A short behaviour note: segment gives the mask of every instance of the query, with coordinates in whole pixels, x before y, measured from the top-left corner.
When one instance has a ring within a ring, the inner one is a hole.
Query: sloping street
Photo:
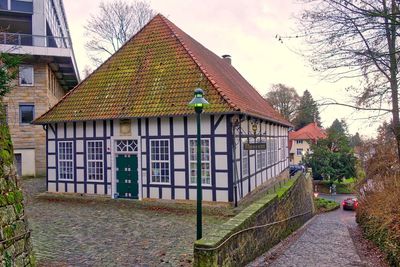
[[[278,246],[257,259],[248,266],[259,266],[309,266],[367,266],[369,265],[361,260],[354,243],[349,232],[349,227],[356,227],[355,216],[355,212],[351,211],[345,211],[340,208],[336,211],[320,214],[313,218],[306,226],[293,236],[289,237],[285,248]],[[331,199],[340,202],[350,196],[346,195],[338,195],[334,196],[324,195],[322,197]]]

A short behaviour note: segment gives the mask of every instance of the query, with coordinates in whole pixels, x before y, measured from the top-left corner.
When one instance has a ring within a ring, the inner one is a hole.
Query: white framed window
[[[22,86],[33,86],[34,84],[34,69],[32,65],[23,65],[19,66],[19,85]]]
[[[262,161],[261,150],[256,150],[256,169],[259,170],[262,168]]]
[[[210,139],[201,139],[201,162],[202,184],[205,185],[211,185],[211,168],[210,145]],[[190,176],[190,184],[197,184],[197,139],[189,139],[189,150],[190,156],[189,155]]]
[[[299,144],[303,144],[303,140],[296,140],[296,143]]]
[[[87,152],[86,150],[87,158],[87,180],[92,181],[103,181],[104,177],[104,150],[103,145],[104,147],[103,141],[99,141],[95,140],[97,141],[87,141]]]
[[[273,139],[269,138],[267,140],[267,162],[268,166],[272,165],[272,140]]]
[[[169,140],[165,139],[166,140],[150,140],[151,158],[150,157],[151,171],[151,182],[154,183],[170,184],[170,167],[169,144]]]
[[[286,156],[286,140],[283,136],[281,139],[280,145],[281,143],[281,148],[280,146],[281,152],[281,160],[283,160]]]
[[[249,169],[248,162],[249,154],[249,150],[245,150],[244,148],[244,144],[247,142],[243,142],[242,151],[242,176],[245,177],[249,175]]]
[[[257,150],[256,153],[256,166],[257,170],[259,170],[265,168],[267,165],[267,150]],[[261,142],[265,142],[265,140],[261,140]]]
[[[261,150],[261,162],[262,160],[261,164],[262,168],[265,168],[267,165],[267,150],[265,149],[263,150]],[[267,140],[263,140],[261,141],[265,143],[266,141]]]
[[[138,147],[137,140],[117,140],[116,143],[116,152],[122,152],[120,153],[127,152],[136,152],[138,151]]]
[[[73,172],[73,157],[74,153],[73,148],[73,142],[71,141],[59,141],[58,144],[58,175],[59,180],[72,180],[74,179]]]

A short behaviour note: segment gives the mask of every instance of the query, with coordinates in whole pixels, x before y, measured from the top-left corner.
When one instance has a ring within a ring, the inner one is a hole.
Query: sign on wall
[[[265,150],[266,148],[266,143],[264,142],[260,143],[244,143],[243,147],[245,151],[246,150]]]
[[[131,120],[129,119],[122,119],[122,121],[121,119],[119,123],[120,125],[120,135],[123,136],[121,135],[130,136],[131,134]]]

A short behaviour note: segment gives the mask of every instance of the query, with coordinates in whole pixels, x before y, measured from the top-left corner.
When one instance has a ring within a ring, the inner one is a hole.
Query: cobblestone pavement
[[[71,201],[53,201],[38,199],[34,197],[37,193],[45,191],[45,181],[41,179],[32,179],[23,181],[23,188],[25,192],[26,210],[32,234],[34,249],[40,266],[191,266],[193,254],[193,244],[195,237],[195,215],[182,212],[173,212],[161,210],[136,209],[131,206],[115,205],[94,201],[80,203]],[[204,230],[205,234],[214,226],[223,222],[223,218],[212,216],[203,217],[205,225]]]
[[[335,211],[318,215],[308,224],[298,238],[294,239],[293,243],[268,266],[278,267],[279,266],[305,266],[309,267],[316,266],[320,267],[347,266],[365,266],[357,253],[353,242],[348,230],[348,227],[355,225],[355,213],[350,211],[345,211],[339,209]],[[266,257],[264,254],[248,266],[266,266],[265,261]],[[340,201],[343,197],[337,196],[335,201]]]

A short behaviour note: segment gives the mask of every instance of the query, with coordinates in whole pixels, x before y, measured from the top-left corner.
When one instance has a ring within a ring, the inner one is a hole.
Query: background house
[[[14,146],[14,151],[18,174],[26,176],[45,175],[46,171],[46,158],[45,133],[41,126],[29,124],[34,118],[41,115],[54,105],[63,96],[78,83],[79,78],[62,1],[58,0],[29,0],[20,1],[12,0],[0,0],[0,40],[0,51],[23,56],[23,63],[19,68],[19,76],[15,86],[9,95],[3,99]]]
[[[290,164],[299,164],[301,161],[303,156],[310,151],[311,144],[316,142],[319,139],[326,138],[326,134],[324,130],[318,126],[316,122],[313,122],[296,131],[289,132],[289,136]]]
[[[234,68],[229,57],[221,58],[203,46],[161,15],[157,16],[110,58],[49,111],[35,121],[46,128],[48,168],[47,173],[47,191],[95,194],[102,194],[125,198],[196,199],[196,128],[194,110],[188,106],[196,87],[202,87],[211,106],[206,108],[202,117],[202,175],[204,200],[227,202],[242,198],[257,187],[281,173],[288,165],[288,127],[290,126]],[[264,150],[244,150],[244,143],[267,143]]]

